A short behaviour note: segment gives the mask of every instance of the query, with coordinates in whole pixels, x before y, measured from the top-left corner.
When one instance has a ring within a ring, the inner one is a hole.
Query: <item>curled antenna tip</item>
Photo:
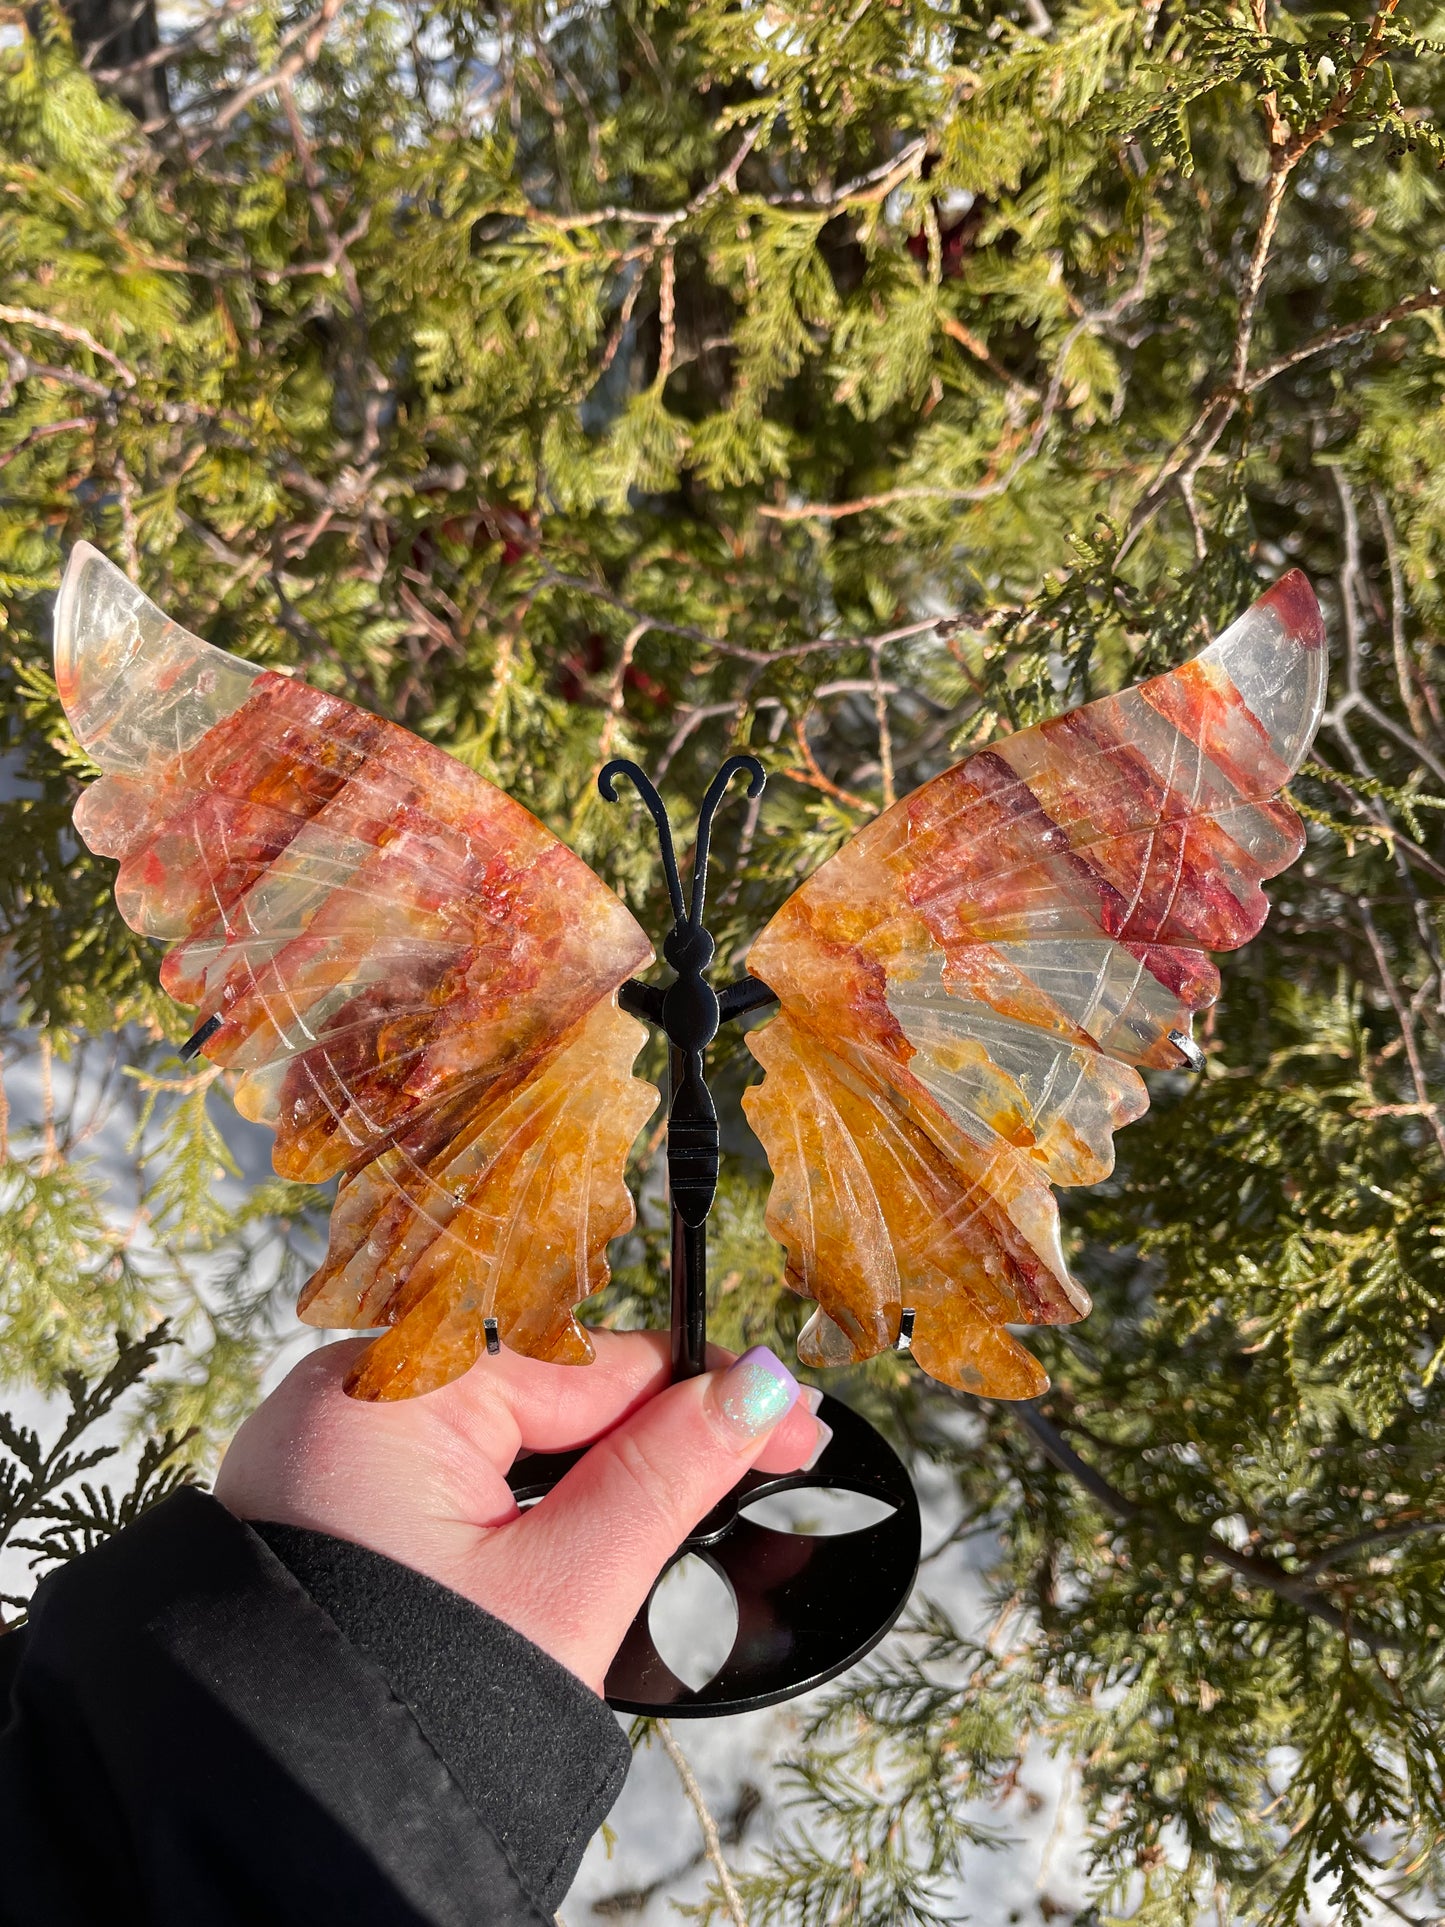
[[[713,818],[733,776],[744,771],[748,776],[747,793],[751,799],[759,794],[766,781],[766,773],[760,761],[750,754],[741,753],[729,757],[717,771],[708,787],[699,815],[695,854],[690,920],[697,927],[701,923],[706,884],[706,875]]]
[[[747,771],[748,779],[746,794],[750,800],[760,795],[766,785],[767,777],[764,767],[756,757],[749,755],[738,757],[735,766]]]
[[[701,814],[703,822],[709,821],[733,776],[744,771],[748,777],[746,793],[750,799],[759,795],[766,784],[766,771],[757,757],[747,753],[739,753],[728,758],[719,768],[708,787]]]
[[[614,778],[619,774],[633,774],[633,767],[626,759],[614,758],[603,767],[597,778],[597,787],[602,797],[609,802],[616,802],[618,798]]]

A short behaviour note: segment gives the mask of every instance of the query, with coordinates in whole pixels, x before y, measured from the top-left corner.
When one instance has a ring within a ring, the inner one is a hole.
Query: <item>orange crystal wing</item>
[[[897,1340],[903,1306],[915,1310],[912,1352],[931,1375],[978,1393],[1025,1398],[1045,1389],[1043,1370],[1003,1327],[1076,1320],[1089,1306],[1064,1264],[1053,1185],[1095,1183],[1113,1168],[1113,1132],[1148,1108],[1137,1066],[1176,1068],[1195,1061],[1190,1018],[1218,995],[1218,974],[1205,951],[1235,948],[1255,934],[1268,912],[1261,881],[1281,872],[1303,848],[1302,824],[1278,793],[1302,760],[1323,708],[1326,662],[1318,603],[1298,570],[1286,576],[1198,657],[1175,671],[1010,737],[947,771],[883,813],[791,896],[750,949],[748,969],[777,993],[782,1012],[747,1040],[768,1076],[743,1099],[775,1174],[768,1223],[788,1251],[789,1283],[819,1304],[798,1346],[810,1365],[862,1359]]]
[[[632,1221],[622,1174],[628,1149],[658,1094],[630,1073],[646,1031],[615,1007],[618,986],[653,957],[647,937],[611,890],[528,811],[440,749],[331,695],[225,655],[173,624],[92,547],[73,551],[55,613],[57,684],[77,737],[105,772],[78,802],[75,827],[93,851],[118,858],[117,904],[131,927],[171,943],[160,974],[170,994],[196,1008],[204,1055],[236,1074],[237,1108],[276,1129],[275,1169],[290,1179],[343,1178],[326,1264],[303,1296],[303,1314],[321,1325],[397,1326],[357,1368],[363,1396],[400,1396],[445,1382],[472,1361],[490,1316],[507,1342],[541,1357],[591,1356],[570,1309],[606,1280],[605,1242]],[[418,1294],[438,1297],[424,1317]]]

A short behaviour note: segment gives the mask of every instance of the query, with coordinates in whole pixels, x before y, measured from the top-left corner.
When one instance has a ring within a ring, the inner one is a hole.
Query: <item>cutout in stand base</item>
[[[734,1647],[738,1623],[737,1605],[726,1579],[699,1554],[687,1554],[670,1567],[654,1589],[646,1616],[653,1645],[670,1671],[694,1692],[702,1689],[718,1674]]]
[[[863,1658],[890,1630],[905,1606],[917,1573],[922,1530],[916,1495],[899,1456],[863,1417],[827,1396],[818,1415],[834,1434],[812,1471],[778,1475],[750,1473],[696,1528],[672,1565],[699,1554],[732,1591],[737,1632],[720,1666],[698,1687],[677,1671],[654,1639],[650,1616],[662,1579],[627,1632],[606,1679],[605,1698],[615,1710],[630,1714],[702,1717],[746,1711],[779,1703],[827,1682]],[[824,1534],[775,1529],[748,1516],[747,1508],[776,1494],[793,1493],[806,1512],[823,1493],[835,1490],[881,1502],[883,1516],[854,1530]],[[508,1478],[520,1506],[546,1493],[582,1455],[532,1455],[515,1466]],[[700,1650],[687,1656],[695,1679]]]
[[[741,1517],[774,1531],[813,1537],[838,1537],[863,1531],[885,1520],[896,1508],[886,1500],[866,1493],[838,1488],[808,1486],[789,1488],[751,1501],[741,1508]]]

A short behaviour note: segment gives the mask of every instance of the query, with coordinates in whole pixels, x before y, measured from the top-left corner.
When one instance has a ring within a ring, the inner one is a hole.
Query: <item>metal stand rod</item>
[[[672,1276],[672,1375],[674,1382],[700,1375],[705,1369],[706,1339],[706,1226],[688,1227],[674,1211],[672,1218],[671,1270]]]
[[[671,1230],[671,1341],[672,1375],[674,1382],[699,1375],[705,1370],[707,1309],[706,1292],[706,1224],[691,1226],[684,1221],[674,1202],[670,1200]],[[685,1071],[685,1053],[673,1045],[669,1051],[670,1097],[677,1092]]]

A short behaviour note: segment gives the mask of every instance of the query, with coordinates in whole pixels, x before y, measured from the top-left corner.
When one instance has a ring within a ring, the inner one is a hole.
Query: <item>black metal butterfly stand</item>
[[[696,1690],[679,1678],[663,1660],[649,1627],[654,1591],[630,1628],[606,1680],[606,1698],[616,1710],[634,1714],[706,1716],[763,1708],[819,1685],[863,1658],[896,1622],[916,1578],[922,1536],[916,1495],[900,1458],[867,1421],[835,1399],[825,1396],[819,1416],[834,1433],[812,1470],[781,1475],[751,1472],[694,1529],[672,1562],[694,1553],[729,1585],[737,1610],[737,1634],[722,1668]],[[684,903],[668,816],[656,788],[637,765],[617,758],[597,778],[604,799],[616,801],[615,776],[624,775],[635,785],[656,823],[675,922],[662,949],[677,976],[665,989],[630,979],[620,990],[621,1005],[665,1032],[670,1045],[667,1157],[671,1215],[671,1321],[673,1378],[682,1379],[704,1372],[706,1345],[706,1228],[719,1172],[719,1125],[704,1073],[704,1053],[721,1025],[775,1000],[767,986],[748,976],[715,993],[705,974],[715,946],[702,921],[712,819],[734,773],[748,772],[748,796],[760,794],[766,773],[753,756],[733,756],[715,774],[700,810],[690,904]],[[747,1517],[747,1507],[773,1494],[805,1488],[841,1489],[883,1501],[890,1513],[873,1525],[835,1537],[776,1530]],[[528,1457],[509,1476],[513,1492],[523,1504],[546,1495],[582,1454],[575,1452]]]

